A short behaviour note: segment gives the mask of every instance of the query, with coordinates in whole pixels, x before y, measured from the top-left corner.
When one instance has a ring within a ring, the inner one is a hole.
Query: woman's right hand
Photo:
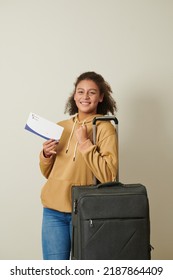
[[[43,144],[43,153],[44,157],[48,158],[52,156],[54,154],[56,154],[56,145],[60,142],[52,139],[49,140],[45,141]]]

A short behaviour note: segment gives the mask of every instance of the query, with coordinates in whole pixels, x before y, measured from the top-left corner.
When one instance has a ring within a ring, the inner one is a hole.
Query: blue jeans
[[[46,208],[43,208],[42,234],[42,243],[43,259],[46,260],[67,260],[70,258],[71,244],[71,235],[72,231],[71,220],[71,213],[65,213],[50,209]]]

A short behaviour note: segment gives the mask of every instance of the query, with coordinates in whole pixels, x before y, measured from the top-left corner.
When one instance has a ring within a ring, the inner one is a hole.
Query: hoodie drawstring
[[[73,161],[75,161],[77,148],[78,144],[78,142],[76,142],[76,143],[73,156]]]
[[[77,119],[76,119],[73,125],[73,127],[69,138],[66,150],[66,154],[68,152],[71,140],[71,138],[72,138],[75,127],[76,123],[77,123]]]

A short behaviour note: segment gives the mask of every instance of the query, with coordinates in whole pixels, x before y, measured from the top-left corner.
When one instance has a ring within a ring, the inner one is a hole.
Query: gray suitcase
[[[141,184],[121,184],[117,178],[117,182],[110,182],[102,184],[96,183],[96,185],[90,186],[72,186],[72,247],[71,258],[78,260],[136,260],[146,260],[151,258],[150,249],[150,228],[149,207],[149,203],[147,195],[146,187]],[[96,124],[97,120],[109,121],[113,120],[116,125],[116,131],[118,126],[118,120],[113,116],[106,116],[102,117],[96,118],[93,121],[93,135],[96,139]]]

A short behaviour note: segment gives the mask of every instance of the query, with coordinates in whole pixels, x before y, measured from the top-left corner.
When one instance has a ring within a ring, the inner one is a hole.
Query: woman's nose
[[[86,99],[87,99],[91,96],[89,96],[89,92],[84,92],[83,98],[84,97]]]

